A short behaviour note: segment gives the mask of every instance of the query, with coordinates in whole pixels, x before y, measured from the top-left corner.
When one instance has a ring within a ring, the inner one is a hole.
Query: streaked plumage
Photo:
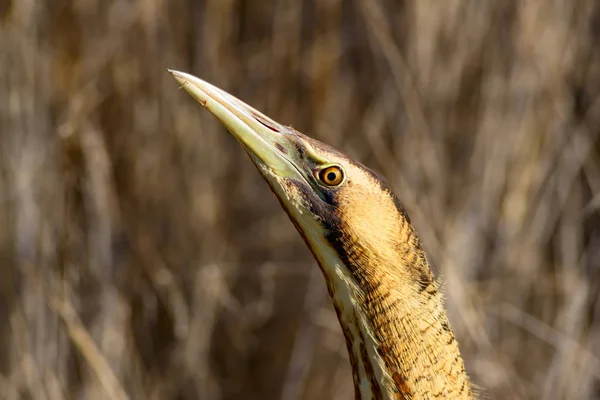
[[[175,71],[170,71],[183,88],[219,119],[240,142],[273,191],[315,257],[323,273],[347,343],[357,399],[468,399],[473,397],[471,386],[454,336],[449,324],[440,293],[419,240],[407,214],[384,180],[367,168],[331,147],[276,122],[227,93],[193,76]]]

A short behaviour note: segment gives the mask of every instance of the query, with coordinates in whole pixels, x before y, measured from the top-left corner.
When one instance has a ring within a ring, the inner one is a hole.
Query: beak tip
[[[171,69],[167,69],[167,70],[173,77],[176,80],[181,84],[182,83],[186,80],[185,79],[182,73],[178,71]]]
[[[203,106],[206,106],[207,101],[210,97],[205,88],[199,83],[204,83],[199,79],[186,73],[170,69],[166,69],[170,73],[180,86],[180,90],[182,88],[188,92],[191,96]]]

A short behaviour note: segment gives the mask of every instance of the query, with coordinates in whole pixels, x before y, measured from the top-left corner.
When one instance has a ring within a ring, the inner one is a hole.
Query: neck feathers
[[[345,336],[352,366],[357,399],[438,399],[472,399],[471,386],[454,336],[449,324],[437,283],[433,278],[425,255],[409,222],[405,219],[405,225],[392,249],[387,250],[396,257],[383,258],[386,253],[381,247],[376,251],[363,244],[352,243],[339,236],[334,242],[336,253],[340,256],[338,265],[320,265],[328,279],[328,287]]]
[[[381,180],[364,168],[349,163],[346,167],[349,181],[329,197],[329,205],[310,201],[311,188],[283,181],[278,198],[315,257],[323,273],[346,340],[352,368],[357,400],[442,399],[473,399],[471,386],[455,339],[449,324],[437,283],[432,276],[427,259],[408,217],[395,197]],[[294,206],[288,206],[283,198],[288,198]],[[304,210],[309,211],[308,216],[303,215]],[[277,194],[277,186],[272,186]]]
[[[449,324],[437,283],[433,277],[427,259],[408,217],[393,195],[382,196],[380,192],[375,195],[352,195],[350,186],[346,200],[342,197],[338,204],[338,226],[330,230],[325,240],[334,254],[329,256],[318,255],[319,246],[312,246],[323,271],[345,336],[352,366],[357,399],[469,399],[473,397],[471,387],[457,343]]]

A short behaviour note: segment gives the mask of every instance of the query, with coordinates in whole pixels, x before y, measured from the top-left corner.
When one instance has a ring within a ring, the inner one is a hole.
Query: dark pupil
[[[336,179],[337,175],[335,172],[329,172],[327,175],[327,179],[330,181],[334,181]]]

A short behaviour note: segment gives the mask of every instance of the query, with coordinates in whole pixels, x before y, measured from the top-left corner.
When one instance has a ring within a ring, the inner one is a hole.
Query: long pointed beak
[[[221,122],[249,152],[256,162],[263,164],[279,177],[302,177],[297,168],[284,153],[290,153],[292,143],[287,135],[292,134],[288,128],[274,121],[260,112],[233,96],[222,90],[196,77],[186,73],[173,70],[168,70],[179,84],[195,99]]]

